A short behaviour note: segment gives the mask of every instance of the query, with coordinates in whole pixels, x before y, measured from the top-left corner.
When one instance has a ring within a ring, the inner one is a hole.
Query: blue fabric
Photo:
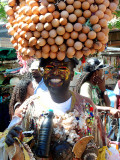
[[[111,103],[111,107],[114,107],[114,101],[116,96],[113,90],[106,89],[107,93]]]
[[[40,89],[43,91],[47,91],[48,89],[44,83],[43,78],[39,83],[37,88],[35,89],[34,94],[36,94],[39,88]]]
[[[6,73],[10,73],[11,72],[20,70],[22,67],[17,67],[19,68],[10,69],[6,69]]]
[[[108,74],[110,72],[106,71],[105,70],[105,74]]]
[[[114,107],[114,102],[116,95],[113,90],[106,89],[107,91],[107,93],[111,103],[111,107]],[[118,120],[118,131],[117,138],[117,142],[120,142],[120,117]],[[112,129],[112,123],[110,122],[112,122],[109,116],[108,117],[109,130],[109,134]],[[113,134],[109,137],[113,140],[115,140],[114,137],[115,137],[115,133],[113,131]]]
[[[118,120],[118,131],[117,138],[117,142],[120,142],[120,117]]]

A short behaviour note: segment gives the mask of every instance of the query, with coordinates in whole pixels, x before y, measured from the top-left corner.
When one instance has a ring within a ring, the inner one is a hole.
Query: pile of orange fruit
[[[104,51],[106,44],[108,41],[108,35],[109,31],[108,27],[108,23],[113,17],[113,13],[117,8],[119,2],[116,0],[111,1],[107,0],[66,0],[62,1],[48,0],[18,0],[20,1],[12,0],[8,0],[8,4],[5,8],[8,18],[7,17],[8,22],[6,25],[8,32],[11,36],[11,42],[13,46],[18,52],[20,56],[22,56],[23,60],[27,60],[32,57],[41,58],[41,57],[46,58],[50,57],[52,59],[56,58],[61,61],[67,56],[69,58],[75,57],[79,59],[84,56],[88,56],[95,53]]]

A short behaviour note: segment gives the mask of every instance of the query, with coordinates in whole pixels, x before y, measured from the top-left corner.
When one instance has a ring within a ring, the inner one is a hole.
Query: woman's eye
[[[66,68],[68,67],[59,67],[59,69],[64,70],[68,69]]]
[[[46,66],[45,70],[46,69],[50,69],[48,70],[55,68],[52,66]]]

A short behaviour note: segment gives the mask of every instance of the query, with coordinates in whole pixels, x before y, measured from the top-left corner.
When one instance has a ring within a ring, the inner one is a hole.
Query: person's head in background
[[[39,83],[42,79],[42,68],[40,68],[40,61],[38,60],[34,60],[36,61],[33,61],[31,65],[29,70],[31,73],[36,82]]]
[[[97,85],[101,82],[99,81],[101,78],[101,81],[104,80],[104,68],[108,67],[108,65],[103,64],[103,62],[97,58],[96,57],[88,59],[83,70],[84,70],[84,74],[83,77],[84,77],[82,81],[83,84],[85,81],[90,81],[93,85]]]
[[[11,98],[9,105],[9,113],[11,117],[12,117],[12,116],[14,113],[15,109],[21,105],[25,100],[34,94],[34,90],[31,79],[24,78],[20,80],[16,85],[13,90]]]
[[[105,81],[104,74],[104,68],[110,67],[108,65],[104,65],[102,61],[95,57],[94,58],[90,58],[87,60],[83,69],[83,72],[79,79],[79,80],[76,86],[76,90],[79,94],[80,92],[80,91],[82,84],[86,82],[90,82],[93,85],[98,85],[102,82]]]
[[[44,72],[43,77],[45,85],[47,86],[50,92],[59,93],[61,92],[62,93],[68,89],[69,87],[70,82],[73,78],[74,74],[73,68],[74,69],[78,63],[77,59],[73,58],[70,58],[72,59],[66,57],[64,60],[60,61],[56,60],[58,59],[53,59],[53,60],[49,58],[47,59],[43,59],[42,57],[40,66],[44,68]]]

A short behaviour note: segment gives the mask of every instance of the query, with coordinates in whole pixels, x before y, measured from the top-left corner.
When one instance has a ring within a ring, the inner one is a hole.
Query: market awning
[[[0,48],[0,59],[1,61],[6,60],[13,60],[17,59],[17,57],[16,50],[13,48]]]

